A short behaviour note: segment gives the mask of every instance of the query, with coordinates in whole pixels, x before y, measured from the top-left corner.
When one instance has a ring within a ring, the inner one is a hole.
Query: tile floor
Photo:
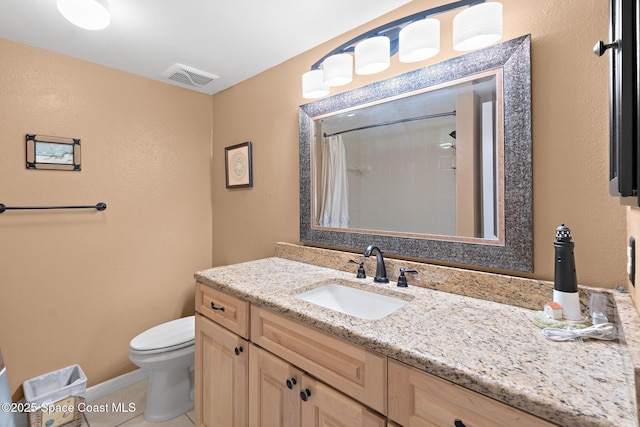
[[[92,408],[97,408],[94,412],[85,411],[85,421],[81,427],[193,427],[195,420],[195,414],[193,410],[185,414],[171,420],[160,423],[152,423],[144,420],[143,413],[145,405],[147,382],[148,381],[144,380],[92,402],[87,403],[87,409]],[[136,410],[132,412],[126,412],[120,408],[128,409],[130,406]]]

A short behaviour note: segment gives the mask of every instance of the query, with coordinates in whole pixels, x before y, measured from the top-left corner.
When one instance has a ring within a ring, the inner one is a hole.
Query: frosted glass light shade
[[[403,28],[399,34],[399,61],[406,63],[415,62],[425,60],[437,54],[440,49],[440,21],[437,19],[429,18],[416,21]]]
[[[355,70],[357,74],[364,75],[374,74],[384,70],[390,66],[390,39],[385,36],[378,36],[363,40],[356,45],[355,50]]]
[[[328,86],[338,86],[347,84],[351,82],[353,78],[353,58],[350,54],[344,53],[330,56],[323,61],[324,79],[324,84]]]
[[[330,90],[329,87],[324,84],[323,70],[318,69],[316,70],[312,70],[303,74],[302,77],[302,94],[304,98],[308,99],[319,98],[328,95]]]
[[[109,11],[107,0],[56,0],[57,7],[61,14],[70,22],[79,27],[90,30],[100,30],[105,28],[109,25],[111,18]]]
[[[488,46],[496,42],[502,38],[502,4],[495,2],[486,2],[468,8],[456,15],[453,21],[453,48],[457,51],[463,51],[481,48]]]

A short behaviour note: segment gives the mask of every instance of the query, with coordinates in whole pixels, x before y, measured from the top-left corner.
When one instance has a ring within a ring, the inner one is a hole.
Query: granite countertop
[[[355,274],[276,257],[210,269],[195,273],[196,280],[360,345],[563,426],[638,426],[633,365],[624,344],[592,340],[564,342],[549,341],[532,322],[534,310],[478,299],[411,285],[407,288],[398,288],[394,282],[387,284],[373,283],[372,278],[356,279]],[[354,286],[365,287],[380,293],[404,294],[412,302],[381,320],[363,320],[296,299],[296,294],[328,280],[344,281]]]

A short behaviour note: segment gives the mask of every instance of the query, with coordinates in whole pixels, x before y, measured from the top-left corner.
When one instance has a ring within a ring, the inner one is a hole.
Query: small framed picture
[[[26,137],[26,167],[29,169],[38,169],[61,170],[80,171],[81,167],[80,156],[81,152],[80,139],[61,137],[27,134]]]
[[[252,187],[252,147],[251,142],[246,142],[225,148],[225,160],[226,182],[226,188],[231,188]]]

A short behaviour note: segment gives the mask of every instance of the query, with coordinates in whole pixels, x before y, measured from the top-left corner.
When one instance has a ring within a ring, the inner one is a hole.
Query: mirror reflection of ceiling
[[[359,127],[403,119],[412,117],[450,112],[455,110],[455,93],[465,89],[452,85],[429,92],[429,97],[417,95],[408,96],[395,100],[356,108],[320,119],[323,133],[332,134]],[[474,80],[474,89],[482,98],[495,97],[495,81],[490,77]]]

